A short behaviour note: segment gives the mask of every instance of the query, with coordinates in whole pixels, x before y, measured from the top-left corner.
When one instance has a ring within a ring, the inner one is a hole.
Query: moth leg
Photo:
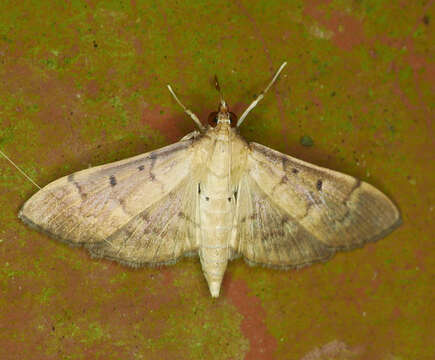
[[[193,139],[199,135],[200,133],[196,130],[187,134],[182,138],[179,140],[181,141]]]
[[[184,106],[178,98],[174,92],[169,84],[167,86],[170,92],[178,104],[182,107],[186,114],[188,114],[193,120],[197,125],[202,132],[206,130],[205,129],[196,115],[189,109]]]

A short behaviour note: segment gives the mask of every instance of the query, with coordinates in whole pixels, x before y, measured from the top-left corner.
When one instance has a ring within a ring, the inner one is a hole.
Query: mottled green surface
[[[368,181],[392,197],[402,211],[404,224],[386,238],[357,251],[338,255],[329,263],[290,273],[249,267],[240,260],[229,264],[220,299],[211,299],[197,259],[185,260],[170,268],[132,270],[111,262],[91,260],[84,250],[70,248],[27,228],[16,217],[20,207],[37,189],[4,160],[0,158],[0,359],[371,359],[378,360],[434,359],[434,170],[434,1],[339,0],[281,1],[264,0],[210,1],[1,1],[0,5],[0,147],[41,186],[61,176],[86,167],[128,157],[174,142],[194,127],[192,121],[182,114],[164,86],[171,82],[183,100],[203,118],[217,107],[217,95],[212,86],[213,74],[217,73],[229,104],[238,115],[261,89],[284,59],[290,63],[277,84],[241,127],[241,133],[247,138],[308,161],[342,171]],[[310,148],[300,143],[305,135],[314,141]]]

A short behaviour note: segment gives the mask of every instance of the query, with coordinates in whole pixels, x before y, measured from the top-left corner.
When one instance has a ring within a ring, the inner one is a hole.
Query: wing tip
[[[38,232],[56,240],[60,242],[68,245],[72,247],[78,247],[83,245],[83,243],[77,242],[75,242],[69,239],[62,238],[62,237],[55,234],[46,229],[42,226],[36,223],[30,218],[24,214],[24,205],[20,210],[18,214],[18,218],[24,223],[32,229],[38,231]]]
[[[43,231],[43,228],[32,221],[29,217],[24,214],[24,206],[19,210],[18,214],[18,218],[24,223],[31,228],[39,231]]]

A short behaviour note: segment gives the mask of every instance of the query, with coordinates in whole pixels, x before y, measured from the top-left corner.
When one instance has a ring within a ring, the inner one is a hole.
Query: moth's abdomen
[[[200,199],[201,219],[201,242],[199,252],[201,262],[204,274],[208,283],[212,296],[216,298],[219,294],[220,285],[224,275],[229,257],[229,239],[231,232],[232,214],[233,214],[231,206],[229,206],[227,198],[217,198],[213,199],[210,194],[208,195],[209,201],[204,198]]]
[[[208,163],[201,186],[199,205],[201,237],[200,242],[199,253],[203,271],[209,287],[212,296],[215,297],[219,296],[220,287],[226,268],[229,257],[229,239],[231,234],[234,204],[234,200],[230,192],[230,158],[228,136],[225,136],[225,132],[220,131],[210,155],[210,160]]]

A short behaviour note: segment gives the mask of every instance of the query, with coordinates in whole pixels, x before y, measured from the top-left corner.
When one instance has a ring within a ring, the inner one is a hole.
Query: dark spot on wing
[[[231,202],[231,197],[228,197],[228,201]]]
[[[288,166],[290,162],[285,156],[281,156],[281,159],[284,172],[285,171],[287,171]]]
[[[151,180],[154,180],[155,178],[155,176],[152,171],[156,162],[157,155],[155,153],[151,153],[149,156],[150,160],[151,158],[151,163],[149,171],[150,176]]]
[[[288,222],[289,221],[289,217],[285,215],[281,218],[281,224],[282,226]]]
[[[138,168],[139,171],[143,171],[144,169],[144,165],[140,165]]]
[[[323,183],[321,179],[319,179],[316,184],[316,187],[318,191],[321,191],[322,189],[322,185]]]
[[[179,210],[178,215],[179,218],[184,220],[195,226],[198,226],[198,224],[196,224],[194,220],[187,214],[182,211],[180,211]]]
[[[80,196],[83,201],[87,199],[87,194],[83,192],[80,190]],[[76,183],[78,182],[74,182],[75,185],[77,185],[75,186],[79,188],[78,184]]]
[[[145,211],[141,213],[140,216],[141,219],[148,223],[150,220],[150,218],[147,212],[145,212]]]
[[[209,201],[209,197],[205,197],[205,200],[208,201]]]
[[[83,201],[85,201],[87,198],[87,193],[84,192],[82,188],[78,182],[74,180],[74,174],[69,174],[67,178],[68,181],[73,183],[79,193],[82,200]]]
[[[347,205],[347,203],[350,199],[354,191],[360,187],[362,183],[359,179],[355,178],[355,182],[350,191],[344,198],[342,202],[343,204]]]
[[[294,168],[292,168],[292,173],[294,174],[296,174],[300,171],[298,169]]]
[[[265,236],[263,241],[266,243],[269,243],[270,250],[272,250],[273,244],[274,246],[273,242],[270,241],[272,237],[273,238],[281,238],[285,236],[285,234],[284,230],[280,229],[276,229],[271,231]]]
[[[198,194],[202,193],[201,192],[201,188],[199,183],[198,185]]]
[[[110,185],[113,187],[117,185],[117,183],[116,179],[114,175],[111,175],[109,179],[110,181]]]

